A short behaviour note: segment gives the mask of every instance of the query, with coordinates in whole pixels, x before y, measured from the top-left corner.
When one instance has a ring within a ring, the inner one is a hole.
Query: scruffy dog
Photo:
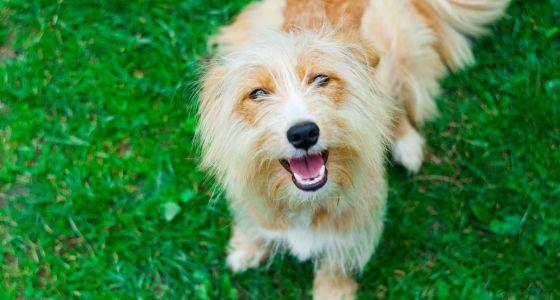
[[[265,0],[249,5],[230,26],[223,28],[214,40],[219,45],[219,55],[205,78],[201,95],[199,133],[203,156],[202,165],[213,174],[225,191],[234,217],[234,222],[227,260],[228,266],[237,273],[254,267],[278,249],[285,249],[301,260],[311,259],[316,265],[313,293],[314,299],[354,299],[357,288],[353,275],[361,271],[370,258],[382,233],[387,191],[384,169],[385,149],[390,147],[394,160],[412,172],[419,171],[423,157],[423,139],[415,128],[424,121],[438,115],[434,100],[439,90],[438,82],[448,70],[460,69],[474,60],[468,40],[485,32],[484,26],[502,15],[509,0]]]

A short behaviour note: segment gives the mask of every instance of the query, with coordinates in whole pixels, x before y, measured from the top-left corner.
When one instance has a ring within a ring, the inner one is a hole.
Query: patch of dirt
[[[0,100],[0,114],[4,114],[5,115],[9,113],[10,111],[8,107],[5,103]]]
[[[1,45],[0,48],[0,64],[3,64],[3,62],[9,59],[13,59],[15,56],[15,52],[12,47],[11,43],[7,43],[9,44]]]
[[[13,48],[12,42],[13,38],[13,35],[11,31],[8,36],[8,41],[2,44],[0,44],[0,65],[3,65],[6,60],[12,59],[16,57],[16,53]],[[0,26],[7,28],[10,28],[7,21],[10,11],[9,11],[5,9],[1,11],[0,12]]]
[[[1,45],[0,46],[0,65],[3,65],[5,61],[15,58],[16,54],[12,46],[11,39],[8,43]]]
[[[28,188],[25,187],[20,185],[16,185],[3,191],[3,187],[0,187],[0,207],[5,207],[8,203],[10,201],[14,201],[16,198],[21,197],[28,197],[30,194]]]

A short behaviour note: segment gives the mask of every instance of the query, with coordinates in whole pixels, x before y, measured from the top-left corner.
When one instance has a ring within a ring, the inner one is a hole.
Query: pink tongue
[[[310,155],[303,157],[290,160],[290,167],[292,171],[300,176],[305,179],[311,179],[316,177],[320,175],[321,168],[324,164],[323,157],[319,154],[313,154],[315,155]]]

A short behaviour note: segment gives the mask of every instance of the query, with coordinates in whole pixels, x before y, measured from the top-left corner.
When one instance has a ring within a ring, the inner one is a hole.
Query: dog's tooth
[[[296,180],[296,181],[300,182],[300,183],[304,181],[304,179],[300,176],[294,172],[293,174]]]
[[[316,177],[312,178],[304,178],[298,174],[294,172],[293,175],[295,179],[300,185],[307,186],[311,186],[318,183],[319,182],[324,179],[326,172],[326,167],[327,166],[323,165],[320,170],[319,174]]]

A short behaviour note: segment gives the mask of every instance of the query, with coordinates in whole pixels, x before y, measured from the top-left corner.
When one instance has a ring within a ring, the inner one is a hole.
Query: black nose
[[[289,129],[287,133],[287,137],[289,141],[295,148],[300,149],[306,150],[317,143],[319,136],[319,128],[316,123],[310,122],[305,122],[293,126]]]

